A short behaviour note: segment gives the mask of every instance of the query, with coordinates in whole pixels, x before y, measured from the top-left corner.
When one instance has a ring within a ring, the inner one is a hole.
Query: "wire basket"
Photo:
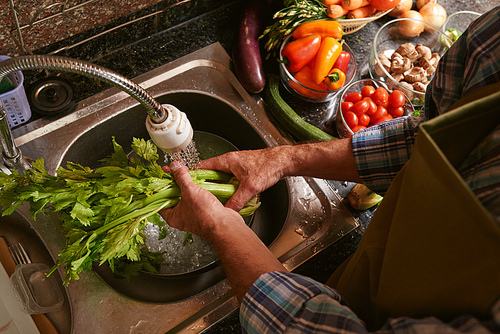
[[[31,111],[27,97],[23,86],[24,78],[22,71],[17,71],[7,75],[14,85],[15,88],[0,95],[0,99],[3,108],[7,116],[9,124],[12,128],[28,121],[31,116]],[[0,56],[0,62],[10,58],[7,56]]]
[[[387,14],[391,10],[386,10],[388,11],[377,11],[376,13],[369,17],[360,19],[348,19],[338,20],[342,27],[344,34],[350,34],[355,32],[359,30],[365,26],[368,23],[376,20]]]

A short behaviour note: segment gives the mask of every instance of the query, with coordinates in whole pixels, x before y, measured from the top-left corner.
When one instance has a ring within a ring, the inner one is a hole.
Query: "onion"
[[[400,33],[407,37],[414,37],[420,35],[424,30],[425,23],[424,23],[422,15],[418,11],[412,10],[408,10],[402,14],[399,18],[403,18],[414,19],[412,20],[403,20],[399,21],[398,26]],[[419,21],[413,21],[417,19]]]
[[[420,8],[419,13],[423,16],[424,21],[437,28],[440,28],[445,22],[447,17],[447,13],[444,7],[436,3],[429,3]],[[433,28],[426,26],[426,30],[430,30],[430,31],[434,30]]]
[[[418,10],[419,10],[425,5],[429,3],[437,3],[437,0],[416,0],[416,5]]]
[[[413,4],[413,0],[401,0],[398,5],[395,6],[388,14],[389,16],[394,17],[398,17],[404,13],[405,12],[412,9]]]

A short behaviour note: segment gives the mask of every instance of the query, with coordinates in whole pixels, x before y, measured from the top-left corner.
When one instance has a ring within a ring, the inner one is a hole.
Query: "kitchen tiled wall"
[[[46,47],[54,44],[58,47],[64,47],[68,44],[80,42],[118,25],[121,25],[146,15],[174,7],[191,6],[201,1],[193,0],[109,0],[104,1],[98,0],[13,0],[21,29],[24,48],[22,48],[16,27],[10,0],[0,0],[0,54],[12,56],[34,53],[41,53],[36,50],[43,50],[47,52],[54,52]],[[157,22],[154,22],[155,26],[144,33],[148,34],[159,29]]]

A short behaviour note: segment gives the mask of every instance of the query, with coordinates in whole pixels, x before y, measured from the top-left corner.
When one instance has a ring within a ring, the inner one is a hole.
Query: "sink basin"
[[[216,135],[230,142],[239,149],[257,149],[267,147],[266,143],[249,123],[228,104],[210,95],[191,92],[177,92],[156,97],[157,101],[164,104],[169,103],[186,113],[195,131],[195,143],[199,143],[196,136],[199,131]],[[130,281],[113,277],[109,269],[104,266],[100,267],[94,266],[96,271],[110,286],[129,297],[142,301],[159,303],[177,301],[190,297],[211,286],[224,278],[223,269],[215,267],[208,270],[199,270],[195,273],[172,275],[165,277],[158,277],[146,273],[142,273]],[[132,137],[149,139],[149,135],[144,124],[145,116],[143,106],[135,106],[87,130],[70,146],[62,159],[64,166],[66,161],[74,162],[95,168],[101,165],[99,160],[113,153],[111,135],[115,136],[118,143],[123,146],[125,152],[131,152]],[[265,244],[269,245],[275,240],[282,228],[287,216],[287,209],[289,205],[289,190],[284,180],[261,194],[261,205],[252,217],[251,226]],[[164,159],[160,154],[160,165]]]
[[[113,278],[105,268],[95,267],[93,271],[82,273],[79,280],[70,283],[67,289],[73,310],[73,333],[136,332],[159,333],[197,333],[217,322],[238,307],[230,287],[220,266],[216,265],[208,270],[187,277],[166,279],[143,275],[130,282]],[[186,113],[195,131],[207,132],[225,139],[239,149],[254,149],[294,143],[290,137],[280,130],[268,116],[265,104],[258,96],[250,96],[239,83],[233,72],[230,57],[220,44],[216,43],[133,79],[161,103],[170,103]],[[329,181],[311,178],[291,177],[283,180],[262,194],[262,203],[250,226],[288,270],[292,270],[357,227],[359,223],[344,206],[338,192]],[[14,129],[15,140],[25,156],[35,159],[43,156],[48,171],[53,172],[67,161],[77,162],[87,166],[97,166],[98,161],[112,152],[111,137],[115,136],[117,142],[127,150],[133,137],[149,139],[144,125],[146,113],[136,100],[114,87],[80,102],[74,113],[54,121],[39,119]],[[54,259],[65,244],[64,235],[59,227],[57,217],[44,216],[30,222]]]

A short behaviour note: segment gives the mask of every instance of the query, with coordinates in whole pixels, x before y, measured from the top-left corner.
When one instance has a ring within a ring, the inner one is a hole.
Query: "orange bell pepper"
[[[300,24],[293,32],[292,35],[295,39],[298,39],[308,35],[315,34],[319,34],[323,38],[328,37],[332,37],[336,39],[341,39],[343,33],[342,26],[337,21],[333,20],[314,20],[316,21],[311,21]]]
[[[329,90],[336,90],[340,88],[344,85],[346,78],[345,73],[339,69],[335,67],[325,79],[324,82],[326,86],[327,86]]]
[[[317,53],[314,65],[313,74],[313,80],[316,84],[320,84],[324,79],[330,72],[337,59],[342,51],[342,45],[335,38],[331,37],[327,37],[322,40],[321,45]]]
[[[289,86],[298,93],[306,97],[313,99],[322,99],[327,97],[327,93],[322,93],[317,91],[327,91],[328,89],[324,83],[315,84],[312,79],[312,71],[307,65],[294,75],[296,82],[292,80],[289,81]],[[309,88],[302,87],[304,86]],[[296,83],[299,82],[300,84]]]

